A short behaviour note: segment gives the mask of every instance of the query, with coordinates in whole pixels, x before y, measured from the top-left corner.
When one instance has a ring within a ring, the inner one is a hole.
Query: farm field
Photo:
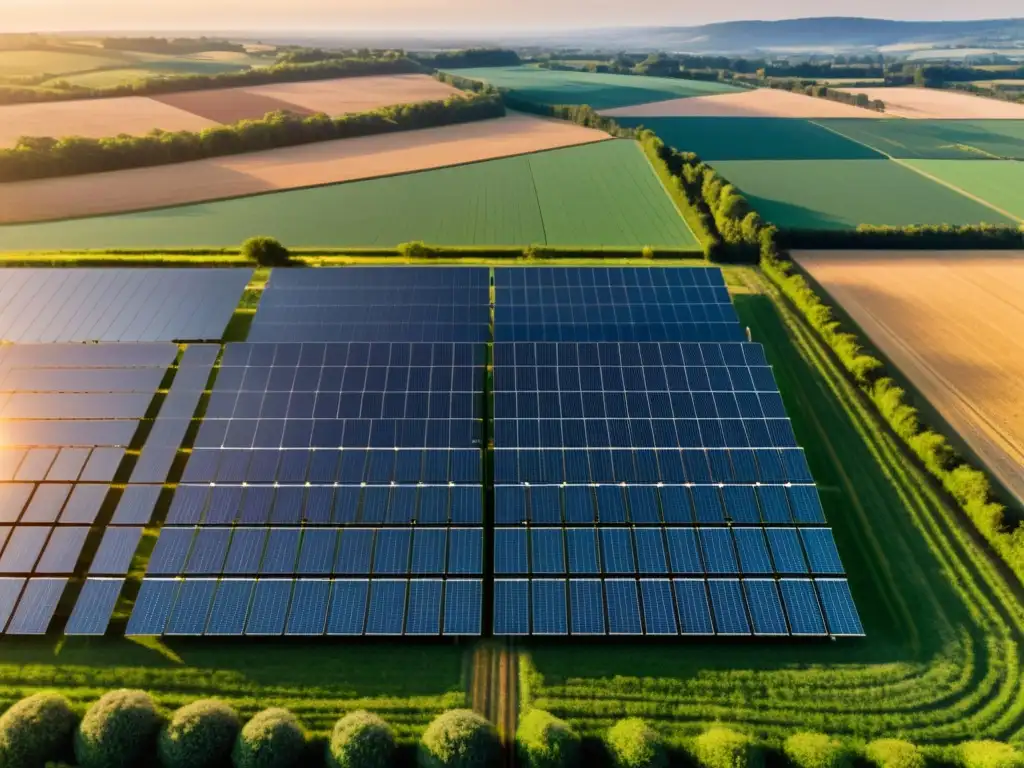
[[[604,114],[617,118],[700,117],[745,118],[771,117],[784,118],[827,118],[878,119],[886,117],[881,113],[820,98],[769,88],[754,89],[677,99],[604,110]]]
[[[443,127],[341,140],[156,167],[124,170],[97,175],[86,175],[0,184],[0,223],[44,221],[141,210],[412,172],[600,141],[610,140],[608,134],[563,122],[513,114],[502,118]],[[95,195],[97,180],[102,180],[104,195]]]
[[[713,162],[714,167],[741,190],[762,217],[782,228],[797,229],[854,229],[861,224],[901,226],[915,224],[967,224],[984,222],[991,224],[1013,224],[1014,220],[990,208],[891,160],[729,160]]]
[[[586,104],[597,110],[603,110],[651,102],[717,93],[730,93],[738,91],[735,87],[715,82],[684,80],[680,79],[548,70],[531,67],[494,67],[490,68],[472,68],[455,70],[455,74],[465,78],[483,81],[500,88],[509,88],[522,98],[545,104]]]
[[[1024,503],[1024,480],[1019,469],[1024,463],[1024,345],[1018,331],[1024,311],[1024,252],[878,252],[864,251],[824,252],[795,252],[794,257],[835,299],[878,347],[930,402],[1008,489]]]
[[[157,128],[168,131],[188,130],[193,131],[246,119],[262,118],[269,111],[286,110],[306,114],[321,112],[337,115],[403,103],[444,99],[460,92],[425,75],[396,75],[364,78],[351,78],[160,95],[153,97],[132,97],[0,106],[0,148],[12,147],[20,136],[78,136],[104,138],[123,133],[141,135]]]
[[[115,54],[107,56],[101,49],[87,49],[83,52],[39,50],[8,50],[0,51],[0,78],[11,78],[35,76],[42,74],[60,75],[66,73],[116,66],[123,60]]]
[[[122,248],[162,248],[234,245],[257,233],[270,235],[293,247],[392,247],[414,239],[440,245],[531,245],[696,248],[698,244],[635,142],[611,141],[407,175],[131,214],[40,224],[14,225],[0,228],[0,250],[52,250]]]
[[[886,115],[893,117],[945,119],[1024,119],[1024,104],[1017,104],[961,93],[937,89],[908,87],[884,88],[849,88],[839,89],[855,93],[864,93],[871,99],[881,99],[886,105]]]
[[[960,528],[961,523],[924,476],[906,461],[893,439],[836,368],[828,352],[788,308],[769,296],[744,290],[734,297],[741,320],[765,346],[800,443],[804,446],[868,633],[866,639],[850,644],[756,646],[720,643],[675,647],[530,644],[524,651],[529,678],[530,705],[550,710],[592,736],[600,736],[614,720],[628,715],[645,717],[676,745],[713,722],[738,726],[777,744],[796,727],[865,739],[896,734],[923,744],[967,738],[1020,736],[1018,641],[1019,605]],[[761,279],[748,269],[727,270],[727,281],[761,286]]]
[[[1024,223],[1024,163],[1012,160],[1002,160],[978,162],[961,160],[910,160],[908,164],[957,187],[1000,208]]]
[[[820,125],[895,158],[906,159],[1024,159],[1024,120],[941,120],[927,119],[911,120],[899,119],[875,121],[829,119],[817,121]]]

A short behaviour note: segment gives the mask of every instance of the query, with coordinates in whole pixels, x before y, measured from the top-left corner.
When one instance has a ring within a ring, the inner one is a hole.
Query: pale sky
[[[783,0],[767,5],[761,0],[733,0],[727,3],[664,0],[630,3],[619,0],[0,0],[1,31],[62,31],[155,29],[293,30],[324,32],[349,29],[438,30],[513,28],[548,29],[653,24],[685,26],[735,19],[782,18],[837,15],[903,19],[1001,18],[1021,15],[1021,0],[985,0],[971,3],[955,0]]]

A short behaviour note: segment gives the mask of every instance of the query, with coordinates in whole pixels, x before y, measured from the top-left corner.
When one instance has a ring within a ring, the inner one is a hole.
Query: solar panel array
[[[5,443],[0,452],[0,626],[8,634],[40,634],[46,632],[68,578],[73,574],[127,448],[177,352],[177,346],[165,343],[133,344],[39,344],[13,345],[0,348],[0,416]]]
[[[201,429],[157,542],[126,632],[132,635],[479,635],[482,630],[484,513],[482,454],[485,358],[489,323],[489,274],[486,269],[276,270],[254,319],[248,343],[226,345]],[[132,543],[110,542],[109,557],[115,563]]]
[[[864,633],[805,456],[798,445],[761,345],[745,343],[719,269],[495,269],[494,422],[494,633],[498,635],[860,635]]]
[[[146,342],[220,339],[252,275],[252,269],[46,269],[4,269],[4,279],[0,287],[0,340],[14,343],[55,342]]]

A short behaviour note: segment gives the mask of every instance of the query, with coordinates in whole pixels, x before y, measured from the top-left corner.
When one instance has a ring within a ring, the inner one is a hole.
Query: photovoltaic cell
[[[862,636],[864,631],[846,579],[816,579],[815,583],[830,634],[836,636]]]
[[[482,624],[482,582],[478,580],[449,580],[445,583],[444,626],[444,634],[449,636],[458,635],[480,635]]]
[[[285,634],[292,636],[317,636],[325,634],[330,595],[330,582],[325,579],[298,579],[295,583]]]
[[[689,579],[675,579],[673,583],[676,599],[680,630],[683,635],[713,635],[714,631],[706,584],[703,580]]]
[[[796,636],[822,636],[826,634],[825,624],[823,620],[816,593],[812,582],[808,579],[780,579],[779,584],[782,598],[792,634]]]
[[[200,579],[190,578],[182,581],[170,616],[164,631],[165,635],[174,635],[197,636],[203,634],[206,627],[211,605],[217,586],[216,579]]]
[[[245,622],[256,583],[254,579],[224,579],[219,582],[214,597],[206,630],[207,635],[241,636],[245,626]]]
[[[754,633],[756,635],[785,635],[789,633],[778,590],[774,580],[766,579],[748,579],[743,581],[743,587]]]
[[[334,581],[332,591],[327,631],[328,635],[340,635],[353,636],[362,635],[365,628],[369,586],[369,579],[340,579]]]
[[[293,581],[288,579],[259,579],[256,584],[245,627],[245,635],[280,635],[284,633],[286,619],[292,592]]]
[[[601,581],[596,579],[569,579],[570,600],[571,632],[575,635],[605,635],[605,616],[603,592]]]
[[[0,577],[0,629],[6,628],[10,617],[13,611],[24,586],[26,580],[23,578]]]
[[[632,580],[620,579],[608,579],[604,582],[607,604],[609,633],[613,635],[638,635],[642,633],[641,621],[636,582]]]
[[[409,585],[408,612],[405,627],[405,635],[439,635],[441,630],[441,610],[443,582],[438,578],[428,580],[412,580]]]
[[[495,635],[528,635],[530,630],[529,591],[529,581],[524,579],[495,579],[494,586],[494,603],[495,607],[493,631]]]
[[[157,636],[163,634],[180,584],[176,579],[143,579],[143,580],[134,604],[133,610],[124,633],[129,636]]]
[[[743,597],[738,579],[711,579],[708,583],[716,628],[719,635],[750,635],[750,628]]]
[[[26,583],[17,606],[6,629],[7,635],[40,635],[45,634],[51,622],[58,603],[67,583],[67,578],[30,578]]]
[[[402,635],[406,609],[407,582],[402,580],[378,579],[370,581],[370,597],[365,631],[367,635]]]
[[[566,590],[565,579],[535,579],[531,582],[532,592],[532,635],[564,635],[568,633]]]
[[[64,630],[65,635],[78,635],[101,636],[106,632],[124,582],[124,578],[87,578],[84,584]]]
[[[641,579],[640,583],[643,606],[645,633],[649,635],[674,635],[678,633],[671,583],[668,579]]]

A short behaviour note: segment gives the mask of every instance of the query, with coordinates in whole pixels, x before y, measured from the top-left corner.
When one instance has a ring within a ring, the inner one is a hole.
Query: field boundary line
[[[925,171],[914,166],[901,159],[894,157],[883,150],[878,149],[864,142],[850,137],[828,126],[813,120],[807,121],[836,135],[883,155],[888,160],[917,174],[951,190],[1002,215],[1019,224],[1024,224],[1024,219],[1009,212],[982,198],[972,194],[951,183],[930,174]]]

